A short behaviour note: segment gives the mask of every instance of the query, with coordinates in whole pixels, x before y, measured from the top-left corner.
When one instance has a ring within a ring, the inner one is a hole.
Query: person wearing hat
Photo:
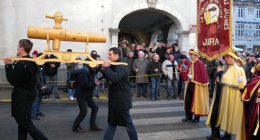
[[[46,79],[43,65],[37,65],[37,71],[38,69],[36,79],[37,83],[36,90],[36,95],[35,100],[32,106],[32,112],[31,119],[36,120],[40,120],[39,116],[42,117],[43,117],[46,115],[40,111],[42,110],[40,110],[42,101],[43,95],[42,96],[43,91],[47,89],[46,83]],[[35,50],[32,54],[33,58],[36,58],[38,57],[43,54],[41,53],[38,54],[37,50],[36,52]]]
[[[246,63],[243,58],[239,57],[238,57],[236,61],[236,64],[241,67],[243,67]]]
[[[239,67],[241,72],[240,72],[243,76],[243,78],[245,76],[246,78],[245,69],[245,65],[246,63],[242,57],[238,56],[236,60],[236,63]],[[242,84],[240,84],[241,88],[242,88],[245,86]],[[245,75],[243,75],[243,74],[244,74]],[[246,79],[246,81],[247,81],[247,80]]]
[[[260,62],[259,60],[258,63],[256,66],[252,67],[250,71],[251,71],[252,75],[252,77],[255,77],[259,75],[259,70],[258,72],[257,68],[260,69],[260,66],[258,65]]]
[[[246,136],[247,140],[259,140],[260,138],[260,122],[259,124],[260,119],[259,115],[260,111],[259,112],[260,104],[260,63],[258,63],[255,68],[255,69],[257,73],[256,77],[251,80],[250,83],[247,84],[245,89],[242,95],[242,100],[244,101],[245,113],[244,112],[245,122]]]
[[[33,54],[32,52],[32,57],[35,58],[37,58],[38,54],[38,51],[36,50],[34,50]]]
[[[185,88],[185,85],[188,85],[184,83],[187,83],[189,79],[188,78],[189,69],[191,64],[192,63],[188,60],[187,60],[188,58],[183,54],[179,56],[180,62],[176,68],[179,72],[180,82],[179,81],[180,86],[178,88],[182,89],[180,91],[181,94],[180,97],[182,99],[184,99]]]
[[[208,115],[209,105],[209,94],[208,87],[209,79],[207,74],[206,68],[203,62],[197,58],[200,56],[198,52],[193,49],[189,50],[189,52],[191,60],[191,67],[190,67],[188,76],[189,80],[188,84],[184,98],[186,114],[186,116],[182,121],[184,122],[189,121],[192,123],[198,123],[200,120],[200,116],[206,116]],[[194,114],[195,118],[192,120],[193,116]]]
[[[230,52],[224,56],[226,66],[222,68],[218,67],[217,69],[218,75],[216,81],[219,86],[214,94],[210,110],[206,124],[208,126],[212,128],[212,134],[206,139],[211,140],[220,138],[220,134],[219,129],[223,130],[226,134],[220,139],[231,139],[231,134],[236,135],[236,140],[245,140],[245,132],[243,128],[244,124],[243,123],[243,112],[244,110],[243,103],[241,100],[241,94],[240,89],[244,89],[240,85],[246,85],[246,78],[244,73],[235,62],[237,56],[232,52]]]

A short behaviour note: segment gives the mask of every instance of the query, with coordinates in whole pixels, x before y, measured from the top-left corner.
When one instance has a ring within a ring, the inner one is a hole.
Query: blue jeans
[[[181,98],[184,99],[184,95],[185,85],[185,81],[181,80],[181,86],[182,84],[181,89]]]
[[[177,99],[178,95],[178,90],[177,83],[177,79],[173,78],[171,81],[168,77],[167,80],[167,96],[170,96],[173,88],[173,93],[174,97],[176,97]]]
[[[98,96],[98,94],[101,88],[101,90],[104,90],[105,89],[103,80],[100,81],[100,86],[96,86],[93,91],[93,94]],[[99,73],[95,75],[95,79],[99,79],[101,76],[101,74]]]
[[[158,97],[159,88],[160,82],[160,77],[151,77],[151,98],[153,99],[157,99]]]
[[[142,96],[140,95],[146,96],[147,90],[147,83],[137,83],[137,95]]]
[[[42,101],[42,96],[41,91],[37,90],[36,91],[36,95],[35,100],[32,106],[32,116],[37,116],[40,112],[40,108]]]
[[[127,124],[125,128],[126,128],[128,135],[130,139],[131,140],[138,140],[138,138],[136,130],[134,125],[132,121],[132,119],[130,115],[130,111],[127,112],[126,120]],[[117,126],[111,125],[109,124],[106,130],[105,134],[103,138],[103,140],[113,140],[113,139],[116,129]]]
[[[54,96],[57,97],[59,96],[58,92],[57,81],[57,75],[49,76],[46,75],[46,79],[47,85],[48,87],[52,87],[53,90],[54,88]]]
[[[68,87],[68,97],[74,97],[75,89],[69,89]]]

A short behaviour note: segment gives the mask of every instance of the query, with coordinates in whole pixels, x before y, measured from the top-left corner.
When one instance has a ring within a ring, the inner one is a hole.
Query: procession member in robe
[[[206,68],[203,62],[198,59],[199,55],[200,54],[192,49],[189,52],[189,53],[191,60],[191,64],[190,71],[188,75],[189,81],[186,92],[185,96],[184,96],[186,116],[182,121],[184,122],[189,121],[193,123],[198,123],[200,120],[200,116],[206,116],[208,115],[209,107],[209,96],[208,85],[209,81],[207,73]],[[194,114],[195,118],[193,120],[191,119]]]
[[[209,116],[206,122],[206,125],[210,127],[211,127],[212,134],[206,138],[208,139],[206,140],[213,140],[218,139],[220,138],[220,134],[219,127],[216,127],[216,122],[218,117],[219,111],[219,105],[221,94],[222,86],[221,82],[220,84],[221,78],[223,73],[222,68],[219,67],[217,70],[216,89],[217,90],[214,94],[210,111]],[[241,67],[245,64],[244,62],[241,58],[234,55],[233,57],[237,58],[236,59],[235,61],[238,66],[240,73],[243,76],[241,77],[245,77],[245,73],[243,67]],[[227,63],[227,67],[228,66],[230,62],[231,63],[227,56],[225,60],[225,62]],[[241,88],[245,87],[244,86],[243,82],[240,82],[240,83]],[[223,67],[223,69],[226,69],[226,67]]]
[[[219,110],[216,125],[214,126],[218,127],[225,132],[225,135],[220,139],[231,139],[231,134],[237,135],[236,136],[236,140],[245,140],[244,122],[243,114],[244,106],[243,108],[243,103],[241,100],[241,94],[240,89],[241,89],[245,88],[243,87],[246,83],[246,78],[244,73],[240,69],[235,62],[235,59],[237,59],[237,57],[234,53],[230,52],[228,54],[224,56],[226,65],[223,69],[223,73],[220,84],[222,84],[221,94],[220,99],[219,106]]]
[[[250,71],[251,71],[252,75],[253,78],[258,76],[260,72],[257,71],[256,68],[257,65],[256,65],[252,67]],[[257,63],[258,65],[260,63],[260,59]]]
[[[241,72],[239,73],[243,75],[243,78],[245,76],[246,77],[245,71],[244,67],[246,63],[244,59],[240,56],[240,53],[239,55],[236,51],[235,54],[237,57],[236,61],[235,61],[238,66],[239,67]],[[240,83],[240,89],[243,89],[244,88],[244,84]]]
[[[217,75],[215,83],[215,88],[211,105],[210,112],[207,119],[206,124],[207,126],[211,127],[211,135],[207,137],[207,140],[218,140],[220,137],[220,132],[219,127],[216,127],[216,123],[219,111],[219,103],[221,95],[222,84],[220,83],[223,72],[221,67],[218,67],[217,70]]]
[[[245,126],[246,136],[246,140],[259,140],[260,138],[260,115],[259,116],[260,110],[259,112],[260,106],[260,63],[256,65],[255,69],[258,74],[257,77],[253,78],[246,86],[246,87],[242,96],[243,102],[244,100],[245,114]]]

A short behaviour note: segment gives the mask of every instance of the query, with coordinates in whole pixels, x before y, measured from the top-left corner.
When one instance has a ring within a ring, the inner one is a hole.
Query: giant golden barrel
[[[46,40],[47,38],[48,32],[49,34],[49,38],[47,39],[52,40],[57,39],[61,41],[65,41],[82,42],[86,42],[88,36],[88,42],[106,43],[106,37],[107,36],[98,34],[85,32],[68,30],[64,29],[57,29],[49,28],[37,27],[29,26],[27,32],[27,34],[28,38],[41,39],[42,39]]]

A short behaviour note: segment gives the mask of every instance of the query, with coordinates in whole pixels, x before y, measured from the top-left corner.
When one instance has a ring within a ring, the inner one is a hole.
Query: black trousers
[[[210,79],[210,88],[209,86],[210,90],[210,92],[213,96],[215,85],[216,77],[214,76],[213,75]]]
[[[98,110],[98,106],[96,102],[93,98],[87,99],[89,100],[84,100],[77,98],[77,100],[80,112],[79,113],[75,121],[74,120],[73,129],[80,128],[80,125],[82,121],[83,121],[87,114],[87,106],[89,106],[92,110],[91,109],[90,125],[93,126],[97,126],[96,122],[96,118]]]
[[[216,91],[215,95],[216,93],[215,100],[213,106],[212,112],[211,116],[210,123],[211,128],[219,131],[219,127],[216,127],[216,123],[218,118],[219,112],[219,108],[221,93],[222,86],[219,84],[217,84],[216,87]]]
[[[218,111],[219,107],[219,102],[220,102],[218,97],[216,97],[214,102],[212,111],[210,123],[211,127],[215,127],[216,125],[217,120],[218,118],[218,113],[219,115]]]
[[[193,95],[194,87],[195,84],[191,82],[189,82],[187,87],[185,99],[185,106],[186,118],[190,119],[191,121],[193,117],[191,112],[189,111],[191,111],[192,99]],[[200,119],[200,116],[195,116],[195,119],[198,120]]]
[[[38,140],[49,140],[36,128],[31,120],[31,111],[32,105],[34,101],[27,101],[26,104],[25,110],[23,116],[17,116],[13,117],[15,118],[18,125],[18,140],[27,140],[27,133],[29,133],[29,134],[33,139]],[[19,118],[21,117],[25,117],[23,119]]]

